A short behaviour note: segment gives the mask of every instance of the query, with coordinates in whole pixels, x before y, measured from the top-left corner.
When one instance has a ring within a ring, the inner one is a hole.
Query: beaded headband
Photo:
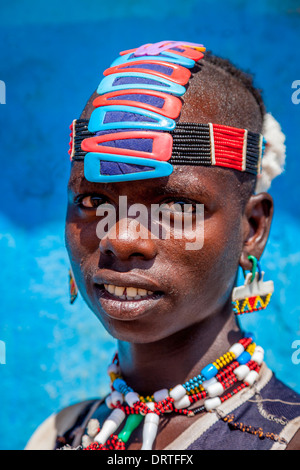
[[[181,112],[182,102],[180,98],[186,91],[186,86],[192,74],[191,69],[203,58],[205,49],[202,45],[183,42],[166,41],[156,44],[143,46],[137,49],[121,52],[119,57],[104,73],[104,78],[99,85],[97,91],[99,95],[93,102],[95,108],[89,120],[82,119],[74,120],[71,126],[70,157],[72,161],[84,160],[84,170],[86,179],[93,182],[111,182],[137,180],[167,176],[173,172],[173,165],[191,165],[218,166],[255,174],[260,172],[264,143],[262,135],[242,129],[216,124],[180,123],[176,122]]]

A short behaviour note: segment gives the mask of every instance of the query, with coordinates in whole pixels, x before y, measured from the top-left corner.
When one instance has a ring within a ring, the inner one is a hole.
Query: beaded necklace
[[[117,353],[113,359],[112,363],[108,368],[108,372],[111,382],[111,392],[105,400],[106,406],[113,411],[104,422],[101,428],[97,419],[91,419],[88,423],[86,433],[83,437],[81,448],[85,450],[125,450],[125,446],[134,430],[143,422],[143,440],[141,450],[151,450],[157,434],[160,417],[167,413],[174,413],[184,415],[188,417],[193,417],[202,412],[210,412],[243,389],[252,386],[257,379],[260,368],[264,358],[264,350],[253,342],[252,337],[244,337],[230,347],[229,351],[202,369],[200,374],[182,384],[177,385],[173,388],[156,391],[153,395],[144,397],[140,395],[129,386],[122,377]],[[115,433],[126,418],[123,429],[117,434]],[[201,400],[205,400],[201,406],[194,406]]]

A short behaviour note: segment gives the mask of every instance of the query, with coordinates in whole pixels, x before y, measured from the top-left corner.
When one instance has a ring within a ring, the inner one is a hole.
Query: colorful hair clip
[[[85,177],[89,182],[104,183],[115,182],[130,181],[169,176],[173,170],[173,166],[166,162],[144,158],[124,156],[125,155],[114,155],[102,153],[87,153],[84,160],[84,171]],[[110,175],[101,174],[101,162],[109,162],[126,163],[135,165],[139,165],[143,167],[152,167],[154,170],[140,171],[131,173]]]
[[[128,132],[121,132],[110,134],[106,134],[85,139],[82,141],[81,146],[82,150],[89,152],[109,153],[134,157],[147,158],[163,161],[167,161],[171,158],[173,141],[172,136],[168,133],[162,132],[140,131],[132,131]],[[109,142],[128,141],[130,145],[133,139],[152,139],[152,152],[148,152],[139,150],[133,150],[129,148],[125,148],[102,145],[101,144]]]
[[[137,51],[138,48],[134,48],[130,49],[119,52],[119,55],[122,56],[130,54],[132,54],[136,51]],[[151,45],[151,43],[147,44],[146,44],[140,47],[144,47],[145,48]]]
[[[181,45],[179,46],[174,45],[163,54],[174,54],[182,56],[186,58],[188,58],[195,61],[196,62],[203,58],[204,54],[201,52],[190,47],[185,47]]]
[[[119,90],[98,96],[92,103],[95,108],[112,104],[120,106],[135,106],[149,111],[158,113],[171,119],[175,119],[179,117],[182,106],[181,100],[177,97],[173,95],[153,90],[130,89],[128,90]],[[155,106],[146,102],[139,101],[142,99],[155,102],[163,102],[162,107]]]
[[[162,53],[167,50],[180,47],[186,48],[188,47],[192,49],[198,51],[203,52],[207,49],[201,44],[183,41],[163,41],[152,44],[147,44],[134,49],[129,50],[121,52],[120,55],[123,55],[127,53],[133,53],[135,57],[138,57],[148,55],[158,55]]]
[[[168,53],[164,53],[159,56],[142,56],[138,58],[138,59],[143,61],[156,60],[160,57],[163,61],[178,64],[184,67],[191,68],[195,67],[195,61],[191,59],[185,57],[178,54]],[[125,63],[129,63],[138,60],[132,53],[127,53],[129,54],[122,55],[113,61],[111,67]]]
[[[88,128],[89,132],[97,132],[103,130],[133,128],[160,130],[173,130],[176,125],[175,121],[160,115],[137,107],[129,106],[116,106],[113,105],[109,106],[97,107],[92,113],[89,121]],[[118,116],[122,112],[121,119],[125,119],[127,114],[134,119],[136,114],[146,118],[143,122],[142,118],[140,121],[128,120],[120,121],[120,116]],[[109,117],[108,113],[117,113],[117,118],[117,120],[108,121]]]
[[[149,60],[146,62],[141,60],[137,60],[127,64],[122,64],[114,66],[109,68],[104,71],[104,76],[106,76],[120,72],[146,73],[165,79],[169,80],[176,83],[180,85],[185,85],[189,80],[191,76],[190,70],[177,64],[173,64],[162,60]]]
[[[97,94],[103,94],[111,91],[128,89],[133,88],[147,89],[156,90],[173,94],[177,96],[182,96],[186,91],[185,87],[166,79],[159,77],[155,77],[149,73],[127,72],[124,72],[106,76],[100,83],[97,90]]]

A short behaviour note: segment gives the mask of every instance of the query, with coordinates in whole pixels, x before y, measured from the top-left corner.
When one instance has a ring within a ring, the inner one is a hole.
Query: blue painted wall
[[[68,265],[63,236],[66,199],[66,185],[69,168],[68,153],[69,125],[79,114],[90,94],[100,82],[102,72],[114,59],[120,50],[164,39],[182,39],[203,43],[216,54],[229,58],[244,69],[255,71],[255,84],[263,89],[267,107],[281,123],[287,138],[288,156],[286,173],[274,183],[271,192],[276,202],[276,211],[269,244],[262,261],[267,275],[275,281],[276,289],[272,303],[267,312],[243,319],[244,325],[256,332],[259,343],[267,348],[267,361],[280,378],[300,392],[299,365],[292,362],[292,343],[300,338],[300,304],[298,299],[300,271],[300,216],[298,176],[300,172],[298,133],[300,125],[300,107],[291,102],[292,82],[300,78],[300,3],[295,1],[193,0],[180,1],[132,0],[109,2],[75,0],[43,2],[15,0],[0,6],[0,79],[6,83],[6,104],[0,105],[1,190],[0,207],[0,275],[1,297],[0,338],[6,344],[6,365],[0,363],[1,391],[0,424],[0,449],[22,449],[37,425],[53,412],[76,401],[96,396],[107,391],[106,367],[114,351],[114,343],[81,300],[71,307],[68,303],[67,269]]]

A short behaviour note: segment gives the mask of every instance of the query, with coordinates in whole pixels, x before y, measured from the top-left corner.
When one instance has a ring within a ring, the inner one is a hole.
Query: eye
[[[162,211],[166,212],[170,212],[172,214],[177,215],[181,215],[184,213],[189,213],[191,214],[196,212],[196,204],[188,201],[184,201],[174,200],[175,201],[170,201],[162,204],[161,207]]]
[[[82,208],[87,209],[95,209],[106,202],[106,200],[104,197],[97,195],[81,195],[76,198],[75,203],[76,204]]]

